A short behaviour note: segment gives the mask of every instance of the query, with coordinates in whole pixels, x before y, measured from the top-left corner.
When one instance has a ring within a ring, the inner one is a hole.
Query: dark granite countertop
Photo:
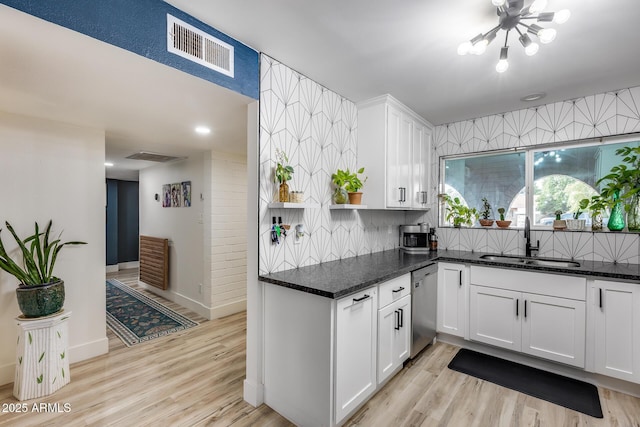
[[[517,264],[501,261],[490,261],[480,258],[485,253],[441,250],[434,253],[418,254],[411,254],[398,250],[391,250],[294,269],[259,276],[260,281],[279,285],[333,299],[340,298],[359,291],[380,282],[386,281],[439,261],[471,264],[512,269],[517,269],[595,278],[613,279],[621,281],[640,283],[640,264],[617,264],[604,262],[580,261],[580,267],[555,267],[525,264]]]

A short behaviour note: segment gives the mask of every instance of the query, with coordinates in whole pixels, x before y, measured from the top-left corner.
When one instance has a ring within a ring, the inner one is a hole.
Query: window
[[[603,176],[607,175],[612,167],[621,163],[623,158],[615,154],[616,150],[625,146],[639,146],[640,140],[628,140],[624,142],[582,144],[578,146],[560,145],[541,148],[533,146],[521,151],[495,154],[476,154],[464,157],[444,158],[441,162],[441,183],[446,193],[453,197],[458,196],[470,206],[480,209],[482,205],[481,198],[486,197],[492,205],[494,218],[498,216],[497,209],[503,206],[506,211],[505,218],[512,220],[512,226],[523,227],[527,215],[532,221],[532,225],[542,227],[551,227],[556,210],[563,211],[562,218],[571,218],[578,208],[580,200],[600,193],[597,181]],[[584,213],[580,216],[590,222],[589,213]],[[532,190],[530,199],[527,195],[528,187]]]

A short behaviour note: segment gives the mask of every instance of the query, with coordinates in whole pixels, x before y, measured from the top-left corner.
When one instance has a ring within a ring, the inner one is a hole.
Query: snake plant
[[[59,280],[53,274],[54,266],[58,255],[62,248],[67,245],[78,245],[85,244],[87,242],[73,241],[61,243],[60,234],[57,239],[50,241],[50,234],[52,222],[51,219],[42,233],[37,222],[35,224],[35,230],[34,234],[23,239],[19,238],[14,229],[9,222],[5,222],[7,230],[11,233],[17,244],[22,255],[23,267],[14,262],[8,254],[0,236],[0,268],[15,277],[20,282],[19,287],[34,286],[53,282]]]

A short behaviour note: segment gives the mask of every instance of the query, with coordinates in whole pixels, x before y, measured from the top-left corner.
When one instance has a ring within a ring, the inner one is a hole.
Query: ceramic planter
[[[583,219],[567,219],[566,222],[566,228],[569,230],[576,231],[583,230],[585,226],[585,222],[587,222]]]
[[[508,228],[510,225],[512,221],[508,220],[496,220],[496,223],[499,228]]]
[[[554,220],[553,225],[553,229],[556,230],[563,230],[567,228],[567,225],[565,220]]]
[[[25,318],[36,318],[50,315],[61,310],[64,304],[65,294],[64,282],[61,279],[56,282],[38,285],[18,287],[16,290],[17,299],[19,307]]]
[[[495,220],[489,219],[479,219],[479,222],[481,226],[486,227],[490,227],[493,225],[494,221]]]

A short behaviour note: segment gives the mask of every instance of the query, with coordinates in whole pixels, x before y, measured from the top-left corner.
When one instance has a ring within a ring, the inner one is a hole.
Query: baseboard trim
[[[117,265],[107,265],[106,268],[106,273],[114,273],[119,271],[119,266]]]
[[[77,345],[69,348],[70,363],[75,363],[96,357],[108,353],[109,347],[108,338],[106,337],[90,342]]]
[[[205,306],[201,303],[178,293],[162,290],[153,286],[152,286],[140,281],[138,283],[141,287],[150,292],[160,296],[194,312],[203,317],[211,320],[210,315],[211,308]]]
[[[121,270],[137,268],[139,268],[139,261],[130,261],[132,262],[127,262],[121,263],[114,265],[107,265],[106,268],[106,273],[113,273],[117,272]]]
[[[264,403],[264,386],[261,384],[257,384],[245,379],[243,383],[243,399],[248,403],[254,407],[257,407]]]
[[[11,363],[0,367],[0,386],[7,385],[5,384],[13,383],[15,379],[15,363]]]
[[[246,311],[247,304],[246,299],[242,300],[220,306],[214,307],[210,309],[210,320],[219,318],[223,317],[244,311]]]

